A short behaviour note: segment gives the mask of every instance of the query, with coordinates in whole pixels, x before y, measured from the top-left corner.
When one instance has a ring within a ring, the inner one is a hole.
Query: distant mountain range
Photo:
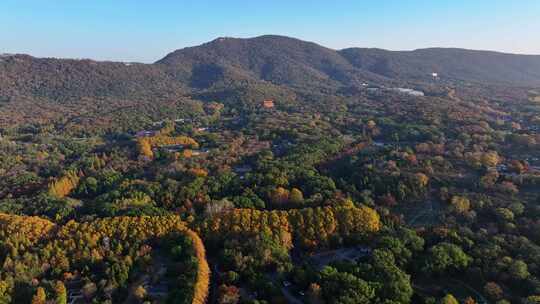
[[[208,85],[213,81],[207,75],[229,75],[251,77],[285,85],[300,86],[317,84],[346,85],[367,81],[381,81],[394,79],[401,81],[432,81],[432,74],[436,73],[445,79],[495,84],[525,86],[540,86],[540,56],[507,54],[488,51],[477,51],[461,49],[441,48],[422,49],[413,51],[390,51],[379,49],[350,48],[337,51],[309,42],[282,36],[261,36],[252,39],[220,38],[199,46],[181,49],[171,53],[156,63],[166,66],[170,69],[183,72],[194,81],[193,85]]]
[[[173,52],[153,64],[102,62],[87,60],[36,58],[26,55],[4,55],[0,57],[0,102],[19,98],[41,98],[57,101],[68,101],[83,98],[150,98],[195,94],[212,91],[219,92],[238,88],[255,87],[331,92],[337,92],[340,88],[394,82],[420,83],[433,81],[432,73],[438,73],[442,82],[469,82],[513,86],[540,86],[540,56],[507,54],[487,51],[434,48],[411,51],[390,51],[378,49],[351,48],[337,51],[309,42],[287,37],[269,35],[249,39],[219,38],[199,46],[185,48]]]

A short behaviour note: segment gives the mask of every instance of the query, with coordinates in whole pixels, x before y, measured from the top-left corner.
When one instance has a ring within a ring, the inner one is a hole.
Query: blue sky
[[[337,49],[354,46],[405,50],[436,46],[494,50],[517,53],[540,54],[540,0],[302,0],[243,0],[200,0],[196,1],[162,0],[2,0],[0,4],[0,53],[25,53],[40,57],[90,58],[100,60],[152,62],[159,59],[172,50],[203,43],[221,36],[250,37],[266,34],[279,34],[316,42],[325,46]]]

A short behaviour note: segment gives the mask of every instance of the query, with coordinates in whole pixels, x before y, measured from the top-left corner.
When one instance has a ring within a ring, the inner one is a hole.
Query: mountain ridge
[[[433,83],[432,73],[438,73],[441,82],[450,83],[469,82],[520,87],[540,87],[540,55],[520,55],[488,51],[480,51],[452,48],[429,48],[410,51],[391,51],[374,48],[350,48],[334,50],[315,43],[285,36],[265,35],[252,38],[240,38],[220,37],[201,45],[178,49],[152,64],[76,59],[38,58],[29,55],[13,54],[0,57],[0,100],[11,100],[18,96],[29,98],[45,98],[55,101],[61,101],[85,98],[135,98],[159,96],[175,96],[214,92],[232,92],[240,88],[251,88],[255,91],[290,89],[294,90],[336,93],[349,88],[359,88],[365,84],[414,85],[420,83]]]

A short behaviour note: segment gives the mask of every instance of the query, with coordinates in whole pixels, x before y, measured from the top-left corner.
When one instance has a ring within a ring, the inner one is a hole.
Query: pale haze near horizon
[[[395,50],[408,50],[430,47],[452,47],[526,54],[540,54],[540,0],[505,1],[471,0],[438,1],[416,0],[357,1],[349,0],[335,1],[287,1],[277,0],[265,2],[253,1],[180,1],[166,0],[154,1],[100,0],[90,1],[62,0],[52,1],[30,0],[3,0],[0,11],[0,53],[23,53],[38,57],[81,58],[119,61],[154,62],[175,49],[197,45],[221,37],[234,37],[245,38],[268,34],[288,36],[310,41],[335,49],[351,47],[374,47]]]

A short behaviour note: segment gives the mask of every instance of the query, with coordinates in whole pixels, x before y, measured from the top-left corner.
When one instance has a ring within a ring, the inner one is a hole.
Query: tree
[[[420,188],[424,188],[428,185],[429,181],[429,177],[426,175],[422,173],[416,173],[415,175],[417,183]]]
[[[48,193],[52,196],[58,198],[62,198],[68,195],[73,189],[77,188],[80,180],[80,176],[83,173],[78,173],[74,171],[68,171],[65,175],[58,179],[54,181],[49,185],[49,189]]]
[[[145,296],[146,298],[147,293],[146,289],[141,285],[138,285],[135,289],[133,293],[136,298],[140,301],[144,300]]]
[[[379,284],[376,292],[379,298],[384,298],[399,303],[409,303],[413,293],[413,289],[410,282],[410,276],[403,272],[400,268],[396,266],[394,256],[389,250],[379,249],[374,249],[372,256],[372,268],[369,272],[368,280],[378,282]]]
[[[511,171],[516,172],[514,173],[522,174],[526,172],[527,168],[521,161],[517,160],[512,160],[509,165]]]
[[[495,212],[496,217],[504,223],[505,222],[510,222],[514,220],[514,215],[512,211],[510,209],[506,208],[497,208],[496,207]]]
[[[204,177],[208,176],[208,171],[202,168],[193,168],[189,170],[189,173],[195,177]]]
[[[484,285],[484,292],[491,300],[495,301],[501,299],[503,295],[503,291],[502,289],[497,283],[493,282],[489,282]]]
[[[461,196],[453,196],[451,200],[451,210],[454,212],[462,214],[463,213],[467,212],[470,208],[470,202],[468,198]]]
[[[323,296],[326,300],[327,303],[337,304],[358,303],[370,303],[375,296],[375,291],[367,282],[349,273],[343,272],[339,272],[337,269],[327,266],[320,271],[320,284],[322,288]]]
[[[46,294],[44,288],[40,287],[38,287],[36,294],[33,296],[31,304],[45,304],[46,302]]]
[[[459,304],[459,303],[456,298],[452,295],[451,294],[447,294],[446,296],[442,298],[439,302],[439,304]]]
[[[186,235],[190,237],[193,243],[193,247],[197,261],[198,265],[197,274],[196,280],[194,288],[193,300],[192,304],[202,304],[206,303],[209,291],[210,273],[210,269],[208,263],[206,259],[206,254],[205,250],[204,245],[200,237],[191,229],[186,230]]]
[[[520,191],[519,190],[515,184],[509,181],[504,181],[500,183],[497,188],[502,192],[504,192],[510,194],[516,194]]]
[[[240,279],[240,275],[236,272],[231,270],[225,273],[225,277],[224,279],[227,283],[232,284],[236,283]]]
[[[458,246],[450,243],[443,242],[434,246],[429,249],[428,256],[425,262],[423,269],[430,272],[434,273],[441,274],[448,271],[457,271],[466,268],[472,260],[468,255],[464,253],[462,249]]]
[[[237,304],[239,301],[240,297],[240,293],[239,289],[235,286],[231,285],[226,285],[224,284],[219,287],[219,291],[218,302],[220,304]]]
[[[10,289],[10,284],[6,281],[4,280],[0,280],[0,304],[8,304],[12,302],[11,300]]]
[[[63,282],[61,281],[57,281],[55,284],[54,288],[56,296],[56,304],[66,304],[67,302],[67,291],[65,286]]]
[[[511,277],[516,280],[523,280],[527,278],[530,274],[529,274],[527,265],[524,261],[520,260],[514,260],[510,265],[508,271]]]
[[[495,151],[490,151],[486,153],[484,153],[482,154],[481,161],[484,166],[489,167],[495,167],[500,162],[500,158],[497,152]]]
[[[87,283],[83,286],[82,291],[83,294],[86,299],[92,299],[97,291],[97,287],[95,283],[91,282],[90,282],[88,283]]]
[[[322,301],[321,288],[319,284],[315,283],[311,283],[308,288],[307,294],[309,301],[309,303],[314,304],[318,304],[323,303]]]
[[[499,178],[499,174],[497,170],[495,169],[491,170],[488,170],[488,171],[485,175],[480,178],[480,185],[481,187],[489,189],[489,188],[493,187]]]
[[[150,159],[153,158],[154,154],[152,150],[152,147],[149,141],[145,138],[139,138],[137,142],[139,152],[141,155]]]
[[[288,202],[289,200],[289,191],[286,189],[282,187],[278,187],[272,191],[271,195],[271,199],[274,204],[278,205],[282,205]]]
[[[530,295],[532,296],[528,296],[525,301],[524,304],[540,304],[540,295]]]
[[[296,188],[292,188],[290,192],[289,199],[290,202],[294,204],[302,204],[304,200],[303,194],[300,190]]]
[[[477,304],[477,303],[473,298],[469,296],[470,297],[468,297],[464,300],[463,304]]]

